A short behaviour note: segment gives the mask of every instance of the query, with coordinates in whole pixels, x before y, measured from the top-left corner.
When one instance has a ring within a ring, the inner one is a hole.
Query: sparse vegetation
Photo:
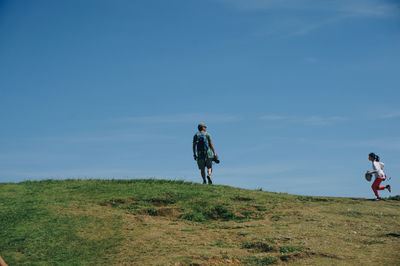
[[[260,241],[256,242],[250,242],[252,243],[246,242],[242,243],[242,247],[247,249],[251,249],[260,252],[268,252],[273,250],[274,248],[273,246],[269,245],[270,244],[263,242]]]
[[[278,215],[273,215],[275,216],[271,216],[270,219],[272,221],[279,221],[281,217]]]
[[[397,196],[391,196],[386,199],[389,200],[400,201],[400,195],[395,195]]]
[[[305,248],[301,246],[295,246],[287,245],[289,246],[284,246],[280,247],[280,252],[283,253],[288,253],[297,251],[301,251]]]
[[[343,215],[356,218],[361,218],[363,216],[361,212],[357,211],[349,210],[345,212],[340,213]]]
[[[249,235],[249,232],[240,232],[236,235],[241,236],[245,236]]]
[[[359,265],[368,264],[391,265],[400,264],[400,256],[392,250],[400,250],[400,207],[397,196],[378,202],[362,199],[310,197],[241,189],[224,186],[208,186],[180,181],[151,180],[76,180],[28,182],[14,184],[0,183],[0,255],[10,265],[30,264],[35,265],[59,264],[70,265],[122,264],[163,265],[224,265],[228,264],[239,265],[298,264],[321,265],[342,264]]]
[[[247,257],[242,259],[242,262],[246,265],[258,266],[275,264],[277,263],[277,259],[274,257],[269,256],[265,257],[261,257],[261,258],[253,256],[249,256]]]

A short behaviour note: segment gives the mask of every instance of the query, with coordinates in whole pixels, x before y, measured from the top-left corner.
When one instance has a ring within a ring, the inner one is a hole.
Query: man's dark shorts
[[[204,158],[197,158],[197,163],[200,170],[204,169],[206,166],[209,170],[209,168],[212,168],[212,158],[202,157]]]

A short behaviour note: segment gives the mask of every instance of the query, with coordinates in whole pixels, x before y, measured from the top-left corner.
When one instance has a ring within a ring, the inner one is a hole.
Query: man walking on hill
[[[203,180],[203,184],[206,184],[206,176],[205,169],[207,166],[207,176],[208,184],[212,184],[211,176],[212,170],[212,164],[213,158],[217,159],[218,157],[215,151],[214,146],[211,139],[211,135],[206,131],[207,126],[203,123],[198,123],[198,132],[194,135],[193,140],[193,152],[194,160],[196,160]]]

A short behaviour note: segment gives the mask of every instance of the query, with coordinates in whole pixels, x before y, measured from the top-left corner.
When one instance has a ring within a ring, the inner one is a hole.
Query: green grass
[[[305,248],[301,246],[295,246],[287,245],[289,246],[284,246],[280,247],[280,252],[283,253],[289,253],[299,251],[301,251]]]
[[[10,265],[23,263],[28,261],[33,264],[41,262],[73,264],[80,263],[108,263],[108,256],[118,253],[116,249],[124,236],[119,232],[121,221],[118,217],[113,217],[108,220],[101,217],[63,212],[63,209],[78,208],[89,205],[109,206],[116,209],[125,210],[134,214],[146,214],[152,216],[157,216],[161,208],[174,204],[182,212],[179,218],[197,222],[205,222],[209,220],[221,220],[225,221],[243,218],[234,214],[233,210],[248,208],[247,201],[238,200],[234,208],[227,203],[234,198],[239,200],[243,191],[227,187],[200,186],[194,183],[187,183],[180,181],[154,180],[70,180],[60,181],[48,180],[37,182],[28,181],[17,184],[0,184],[0,240],[0,249]],[[112,227],[112,232],[106,237],[93,239],[82,236],[82,232],[92,229],[92,234],[102,234],[102,231],[96,232],[100,225]],[[262,202],[261,197],[257,202]]]
[[[316,265],[335,264],[343,260],[354,265],[366,263],[400,264],[400,256],[390,251],[399,249],[400,205],[397,196],[378,202],[360,199],[317,197],[300,196],[242,189],[225,186],[211,186],[179,181],[147,179],[143,180],[46,180],[38,182],[0,183],[0,255],[10,265],[38,265],[157,264],[163,265],[174,264],[226,264],[261,265],[287,263]]]
[[[248,257],[242,259],[243,264],[247,265],[258,266],[275,264],[277,263],[277,259],[273,257],[269,256],[259,258],[259,257],[252,256],[248,256]]]
[[[391,200],[400,201],[400,195],[395,195],[397,196],[391,196],[387,198],[387,200]]]
[[[48,193],[46,188],[51,184],[61,185],[62,183],[56,183],[49,181],[42,182],[28,182],[17,185],[1,185],[0,200],[0,240],[0,249],[9,266],[28,262],[34,264],[46,261],[51,264],[78,264],[83,261],[94,263],[108,262],[108,258],[103,254],[111,254],[116,252],[115,248],[121,239],[117,231],[121,223],[117,216],[110,220],[104,220],[96,217],[83,215],[71,215],[67,213],[53,211],[53,206],[68,206],[68,200],[55,193]],[[93,235],[105,223],[111,223],[106,225],[116,229],[103,237],[92,239],[81,236],[82,231],[91,231]],[[67,189],[62,186],[57,188],[58,192]],[[7,187],[13,188],[8,191]]]

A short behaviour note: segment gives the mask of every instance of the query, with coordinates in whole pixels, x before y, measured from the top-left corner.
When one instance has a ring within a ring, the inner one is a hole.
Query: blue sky
[[[0,183],[53,178],[165,178],[199,182],[201,178],[192,157],[191,142],[198,122],[206,122],[222,163],[214,168],[214,183],[245,188],[308,195],[374,197],[369,185],[363,178],[364,171],[372,168],[367,158],[369,152],[376,152],[385,161],[387,174],[391,177],[392,195],[400,194],[400,90],[400,4],[395,1],[359,0],[316,1],[240,0],[106,1],[102,0],[38,1],[0,1]]]

